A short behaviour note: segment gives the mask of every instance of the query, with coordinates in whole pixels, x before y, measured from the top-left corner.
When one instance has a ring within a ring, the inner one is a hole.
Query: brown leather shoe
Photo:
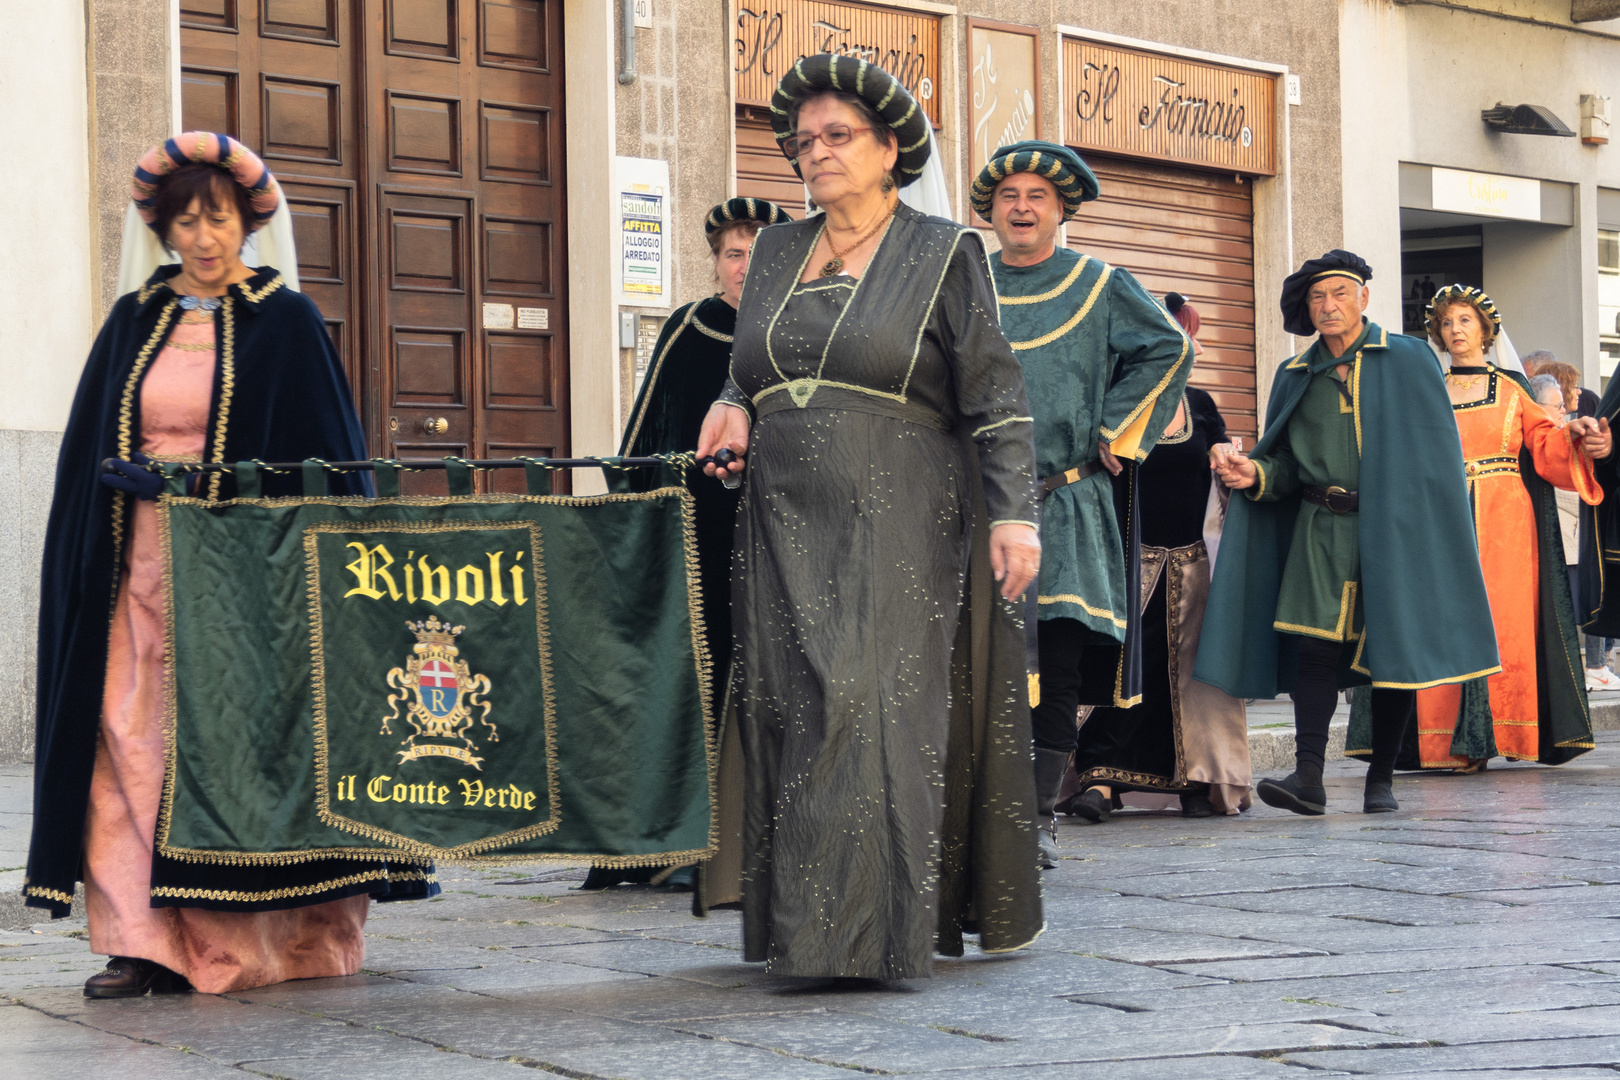
[[[143,996],[149,992],[158,973],[167,970],[153,962],[132,957],[110,957],[105,969],[89,978],[84,985],[84,995],[89,998],[123,998]]]

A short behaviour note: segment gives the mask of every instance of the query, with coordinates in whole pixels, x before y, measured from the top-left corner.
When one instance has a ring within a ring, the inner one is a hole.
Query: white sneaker
[[[1620,690],[1620,678],[1609,667],[1605,666],[1595,669],[1586,669],[1586,687],[1588,692],[1599,691],[1613,691]]]

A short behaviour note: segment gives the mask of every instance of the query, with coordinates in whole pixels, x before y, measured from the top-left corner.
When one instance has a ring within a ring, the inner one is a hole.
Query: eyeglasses
[[[784,154],[790,158],[798,158],[809,152],[818,139],[830,149],[848,144],[856,132],[872,131],[871,126],[853,127],[841,124],[832,124],[818,134],[810,135],[795,135],[788,138],[781,143]]]

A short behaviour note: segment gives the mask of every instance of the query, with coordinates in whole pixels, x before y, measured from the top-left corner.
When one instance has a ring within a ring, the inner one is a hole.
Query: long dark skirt
[[[1118,791],[1177,793],[1206,789],[1219,812],[1235,813],[1249,806],[1251,778],[1246,718],[1242,702],[1191,677],[1201,634],[1210,581],[1209,560],[1203,542],[1180,548],[1142,547],[1143,623],[1143,699],[1131,709],[1101,707],[1090,710],[1082,722],[1073,769],[1075,789],[1104,784]]]
[[[743,900],[746,959],[767,961],[773,974],[903,979],[930,975],[938,920],[939,861],[952,654],[963,596],[971,505],[960,443],[948,434],[888,417],[853,411],[800,409],[766,415],[755,425],[734,563],[734,692],[744,757]]]

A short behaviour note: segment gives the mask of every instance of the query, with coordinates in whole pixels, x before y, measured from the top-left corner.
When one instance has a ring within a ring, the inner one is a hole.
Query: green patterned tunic
[[[1049,477],[1098,460],[1098,440],[1107,440],[1127,460],[1143,461],[1175,412],[1192,366],[1189,342],[1178,325],[1127,271],[1061,247],[1052,257],[1029,267],[1005,266],[998,253],[990,259],[999,299],[1002,330],[1021,362],[1032,415],[1038,474]],[[1124,641],[1128,603],[1124,553],[1109,474],[1100,472],[1054,491],[1043,503],[1039,602],[1041,619],[1071,618],[1115,640]]]

